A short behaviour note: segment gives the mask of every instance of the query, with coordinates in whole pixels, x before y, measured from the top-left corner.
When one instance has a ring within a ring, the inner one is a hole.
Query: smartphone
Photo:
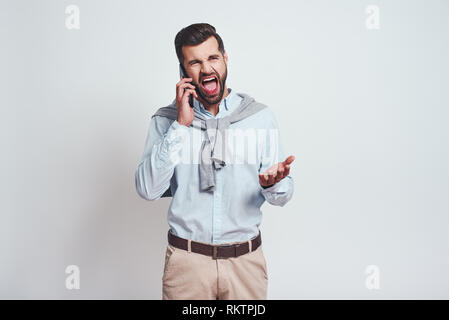
[[[184,67],[182,64],[179,64],[180,74],[180,76],[185,78],[189,78],[189,76],[188,76]],[[193,94],[190,94],[189,97],[189,103],[190,107],[194,108],[193,99]]]

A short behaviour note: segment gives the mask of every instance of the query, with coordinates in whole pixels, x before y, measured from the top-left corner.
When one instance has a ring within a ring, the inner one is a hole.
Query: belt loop
[[[252,252],[252,240],[248,240],[249,248],[249,252]]]
[[[217,250],[218,252],[217,246],[213,245],[213,254],[212,259],[216,260],[217,258],[218,260],[217,255]]]
[[[188,239],[188,243],[187,246],[188,248],[187,249],[190,254],[191,252],[191,239]]]

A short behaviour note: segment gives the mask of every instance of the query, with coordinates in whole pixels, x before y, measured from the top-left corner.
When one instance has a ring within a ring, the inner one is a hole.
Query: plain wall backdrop
[[[173,40],[178,30],[193,23],[207,22],[215,26],[229,55],[228,86],[268,105],[276,113],[285,153],[297,156],[290,172],[296,182],[293,198],[284,208],[263,204],[262,234],[269,275],[269,299],[374,299],[449,298],[449,108],[449,36],[449,1],[320,0],[316,1],[114,1],[84,0],[60,1],[0,1],[0,101],[1,111],[0,298],[45,299],[160,299],[164,257],[166,245],[168,199],[149,202],[137,196],[133,175],[142,155],[151,114],[173,101],[179,76]],[[66,289],[66,266],[77,265],[80,269],[80,290]],[[65,9],[72,4],[80,9],[80,29],[67,29]],[[369,289],[366,270],[372,264],[379,269],[379,289]],[[370,5],[378,6],[379,30],[367,27]]]

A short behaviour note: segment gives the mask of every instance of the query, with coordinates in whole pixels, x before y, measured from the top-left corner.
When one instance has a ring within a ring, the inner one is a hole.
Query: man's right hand
[[[190,94],[193,94],[195,98],[198,98],[195,88],[190,82],[192,81],[192,78],[183,78],[183,76],[176,86],[176,103],[178,111],[178,117],[177,121],[182,125],[189,127],[193,121],[194,117],[194,110],[189,104],[189,98]]]

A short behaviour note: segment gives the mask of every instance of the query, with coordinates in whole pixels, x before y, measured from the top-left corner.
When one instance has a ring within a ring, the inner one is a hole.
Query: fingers
[[[195,98],[198,98],[196,91],[193,89],[186,89],[182,97],[183,100],[188,98],[191,95],[189,94],[193,94]]]
[[[286,175],[285,174],[285,166],[279,166],[276,177],[275,176],[275,181],[276,183],[283,179]]]
[[[185,82],[189,82],[193,80],[193,78],[189,78],[181,77],[181,80],[177,83],[177,87],[180,83],[181,84]]]
[[[186,89],[191,89],[195,90],[196,88],[192,84],[185,82],[181,83],[178,83],[176,87],[177,92],[177,96],[179,97],[183,97],[184,94]]]
[[[284,177],[288,176],[290,172],[290,165],[285,165],[284,173]]]
[[[261,174],[259,174],[259,180],[261,185],[266,186],[271,185],[280,181],[290,174],[290,164],[285,164],[285,162],[289,162],[289,163],[293,162],[295,156],[291,156],[286,159],[286,161],[276,164],[269,168],[265,173]]]
[[[179,92],[179,88],[181,87],[183,88],[187,86],[185,85],[193,85],[190,82],[194,79],[190,78],[186,78],[182,77],[180,81],[176,84],[176,89],[177,93]]]
[[[194,79],[190,78],[183,78],[182,76],[181,80],[176,84],[177,93],[179,88],[179,87],[184,85],[186,84],[190,84],[191,86],[191,83],[190,82]]]
[[[283,163],[286,165],[288,165],[292,163],[295,159],[296,158],[292,155],[290,155],[290,156],[286,158],[286,159]]]
[[[259,181],[262,186],[267,186],[271,185],[275,183],[274,179],[274,175],[273,174],[269,174],[265,173],[263,174],[259,174]]]
[[[268,171],[262,174],[259,174],[259,179],[261,183],[261,185],[266,186],[271,185],[281,180],[276,180],[278,176],[278,172],[276,171]]]

